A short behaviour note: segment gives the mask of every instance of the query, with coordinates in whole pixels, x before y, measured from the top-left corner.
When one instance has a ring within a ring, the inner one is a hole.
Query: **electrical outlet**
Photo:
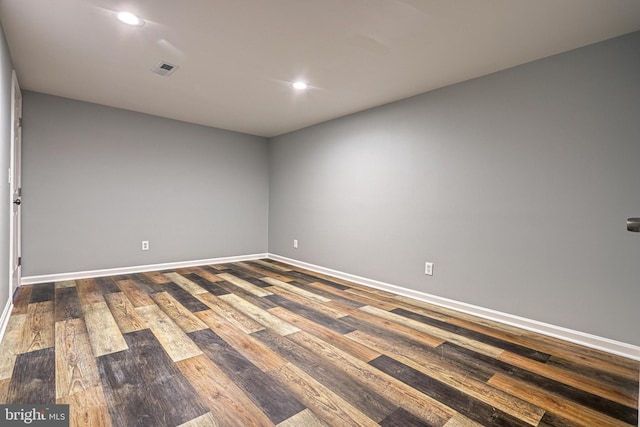
[[[298,241],[299,240],[295,239],[293,241],[293,246],[294,248],[298,248]]]
[[[145,251],[149,250],[149,241],[142,241],[141,244],[141,250]]]
[[[425,265],[425,275],[429,275],[432,276],[433,274],[433,263],[431,262],[426,262]]]

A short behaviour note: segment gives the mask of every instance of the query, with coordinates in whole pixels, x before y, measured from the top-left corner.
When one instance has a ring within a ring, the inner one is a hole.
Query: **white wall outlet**
[[[298,248],[298,241],[299,240],[295,239],[293,241],[293,246],[294,248]]]
[[[425,275],[429,275],[432,276],[433,274],[433,265],[435,265],[431,262],[426,262],[425,265]]]
[[[141,244],[141,250],[145,251],[149,250],[149,241],[142,241]]]

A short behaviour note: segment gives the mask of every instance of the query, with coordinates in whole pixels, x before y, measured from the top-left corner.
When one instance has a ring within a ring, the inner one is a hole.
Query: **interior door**
[[[12,295],[20,284],[21,272],[21,205],[22,201],[21,182],[21,141],[22,119],[22,97],[16,76],[15,70],[12,75],[12,101],[11,99],[12,115],[11,150],[11,162],[9,174],[11,201],[10,228],[10,291]]]

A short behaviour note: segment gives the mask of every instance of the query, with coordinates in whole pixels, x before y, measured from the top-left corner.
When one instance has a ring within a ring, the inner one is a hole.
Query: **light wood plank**
[[[147,306],[143,307],[139,307],[135,309],[147,323],[155,337],[161,344],[171,359],[175,362],[202,354],[202,352],[194,342],[190,340],[188,336],[157,306]]]
[[[390,311],[398,307],[398,304],[394,302],[387,302],[376,298],[370,295],[368,296],[362,295],[363,292],[358,293],[349,291],[361,291],[358,289],[354,289],[340,290],[320,282],[310,282],[309,286],[316,288],[325,292],[363,304],[373,306],[381,309]]]
[[[368,426],[373,427],[379,425],[331,391],[305,372],[291,363],[287,363],[279,368],[267,373],[273,378],[291,391],[300,401],[314,412],[318,414],[331,425],[359,427]]]
[[[222,425],[218,423],[210,412],[179,425],[178,427],[217,427]]]
[[[28,304],[26,323],[23,329],[22,344],[22,348],[21,353],[39,350],[54,346],[54,326],[55,320],[54,301],[45,301],[43,302]]]
[[[88,305],[96,303],[104,302],[104,299],[100,289],[97,284],[95,280],[91,279],[81,279],[76,281],[76,286],[79,298],[82,306]]]
[[[317,324],[299,316],[281,307],[276,307],[269,310],[269,312],[306,332],[318,337],[328,342],[363,361],[370,361],[381,355],[380,353],[366,346],[362,345],[339,334],[334,331]]]
[[[204,355],[202,355],[176,362],[178,367],[182,373],[189,381],[211,410],[220,425],[231,427],[264,427],[275,426],[269,419],[219,367]]]
[[[326,342],[303,331],[289,336],[288,338],[317,354],[320,354],[345,373],[359,380],[368,387],[382,395],[400,407],[404,408],[419,418],[432,425],[439,425],[457,413],[444,404],[429,397],[398,380],[374,368],[365,362],[338,348]]]
[[[116,322],[122,333],[127,333],[147,328],[146,323],[140,318],[131,302],[123,292],[118,292],[105,295],[106,302]]]
[[[70,427],[111,427],[112,425],[102,387],[97,386],[69,395],[64,396],[56,400],[56,404],[68,404],[70,411]]]
[[[445,423],[443,427],[485,427],[481,424],[476,422],[468,418],[461,414],[455,414],[450,420]]]
[[[128,349],[128,347],[116,322],[105,301],[97,303],[90,304],[83,307],[84,311],[84,317],[93,354],[97,357],[107,354]]]
[[[218,297],[230,305],[259,323],[273,330],[280,335],[285,335],[299,331],[300,329],[278,318],[270,313],[251,304],[234,294],[228,294]]]
[[[293,416],[288,419],[277,424],[278,427],[328,427],[330,426],[318,418],[315,414],[308,409],[306,409]]]
[[[259,264],[263,266],[283,272],[287,272],[292,270],[291,269],[287,267],[269,262],[264,260],[258,259],[259,260],[254,260],[251,262]]]
[[[221,300],[214,295],[209,293],[205,294],[199,294],[196,297],[213,311],[223,317],[235,327],[248,334],[264,329],[264,326],[250,317],[242,313],[224,301]]]
[[[193,269],[194,273],[210,282],[214,283],[218,281],[221,281],[222,279],[212,272],[207,270],[201,267],[197,267]]]
[[[384,354],[391,355],[397,360],[402,363],[473,397],[479,401],[484,402],[497,408],[502,411],[530,424],[536,426],[544,414],[543,410],[519,398],[515,398],[500,390],[487,386],[482,382],[472,378],[447,366],[446,362],[433,357],[427,359],[427,355],[417,354],[407,347],[400,347],[390,344],[384,340],[360,331],[355,331],[345,336],[362,344],[374,348]]]
[[[0,380],[0,404],[5,404],[7,400],[9,387],[10,386],[11,378],[6,378],[8,379],[4,379]]]
[[[204,289],[195,283],[181,275],[177,273],[165,273],[164,275],[172,281],[178,285],[186,291],[195,296],[199,294],[208,293],[208,291]]]
[[[454,343],[463,347],[471,349],[485,355],[496,358],[505,350],[467,338],[414,320],[370,306],[364,306],[359,309],[361,310],[400,325],[405,325],[431,336],[437,338]]]
[[[143,275],[149,279],[152,283],[159,284],[165,284],[171,281],[163,274],[159,272],[144,272]]]
[[[349,314],[340,309],[333,308],[327,305],[318,303],[279,287],[275,286],[271,286],[266,289],[275,294],[292,301],[303,305],[321,313],[334,318],[340,318],[348,315]]]
[[[154,305],[154,302],[151,297],[138,286],[134,281],[128,280],[121,280],[117,282],[117,286],[122,290],[129,300],[134,307],[137,307]]]
[[[227,273],[219,274],[218,273],[218,277],[238,287],[243,289],[252,294],[256,296],[261,297],[267,296],[273,294],[271,292],[255,285],[249,282]]]
[[[546,392],[524,382],[519,380],[513,379],[501,374],[495,374],[487,383],[505,392],[526,400],[548,411],[557,413],[562,415],[562,417],[586,427],[598,426],[621,427],[630,427],[627,423],[607,416],[601,413]]]
[[[282,281],[287,282],[292,281],[293,279],[285,275],[280,274],[272,271],[266,270],[257,266],[244,262],[237,262],[236,265],[241,267],[252,271],[261,275],[266,276],[272,277]]]
[[[78,393],[84,392],[99,385],[99,377],[87,330],[83,319],[73,319],[55,323],[56,349],[55,355],[56,375],[56,398],[58,399]]]
[[[69,287],[75,287],[76,285],[76,281],[74,280],[70,280],[68,281],[64,281],[56,282],[55,285],[55,289],[57,289]]]
[[[199,312],[196,314],[205,324],[225,341],[239,352],[251,362],[263,371],[267,371],[278,367],[287,362],[286,360],[263,344],[246,334],[236,328],[224,318],[211,310]]]
[[[445,340],[433,336],[415,329],[416,328],[399,323],[390,321],[390,320],[370,313],[363,307],[362,309],[344,308],[343,309],[349,316],[363,320],[381,328],[388,330],[405,337],[419,341],[432,347],[436,347],[442,344]],[[331,305],[333,302],[329,302],[324,305]]]
[[[168,292],[160,292],[152,295],[153,299],[160,308],[186,333],[204,329],[208,327],[201,320],[177,301]]]
[[[27,314],[12,314],[8,321],[4,336],[0,345],[0,380],[10,379],[15,364],[17,353],[18,355],[23,347],[22,341],[23,337],[23,330],[25,329],[27,322]]]
[[[630,393],[623,393],[618,390],[576,373],[542,363],[505,351],[497,358],[500,360],[546,377],[577,388],[624,405],[635,408],[638,404],[638,398]]]
[[[274,278],[272,277],[264,277],[262,280],[267,283],[271,284],[271,285],[280,287],[294,293],[313,301],[320,303],[328,302],[330,299],[324,297],[305,290],[298,287]]]

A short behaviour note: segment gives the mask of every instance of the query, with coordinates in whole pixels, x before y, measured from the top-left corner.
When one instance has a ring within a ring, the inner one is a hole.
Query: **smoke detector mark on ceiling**
[[[169,63],[165,61],[160,61],[159,63],[152,68],[152,72],[161,76],[167,77],[177,70],[179,66],[172,64]]]

